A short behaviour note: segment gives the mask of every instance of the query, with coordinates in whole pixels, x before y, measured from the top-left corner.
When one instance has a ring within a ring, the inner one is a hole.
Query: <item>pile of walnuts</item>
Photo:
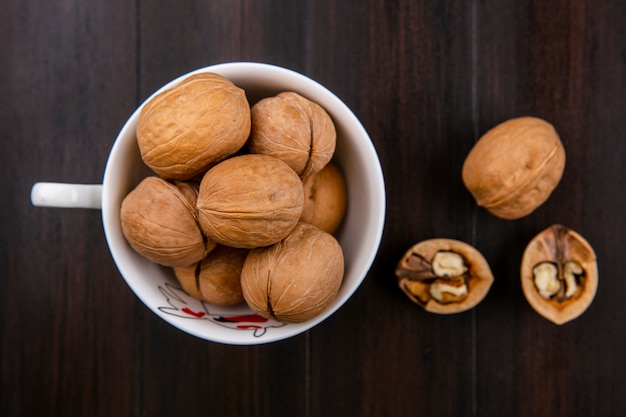
[[[153,97],[142,108],[136,131],[141,158],[157,175],[147,177],[126,196],[121,206],[121,225],[125,237],[134,250],[151,261],[172,268],[181,285],[191,296],[219,305],[230,305],[246,302],[257,314],[282,322],[302,322],[317,316],[335,297],[343,280],[344,268],[343,250],[333,235],[341,223],[346,209],[346,186],[342,173],[332,161],[336,143],[336,131],[332,119],[320,105],[294,92],[285,92],[261,100],[251,107],[244,91],[226,78],[216,73],[200,73],[186,78],[176,86]]]

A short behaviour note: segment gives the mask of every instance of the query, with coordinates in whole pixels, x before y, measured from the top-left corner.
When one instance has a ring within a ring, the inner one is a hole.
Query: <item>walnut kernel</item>
[[[556,224],[541,232],[531,240],[524,251],[521,267],[521,280],[523,292],[530,305],[539,314],[556,324],[563,324],[578,317],[589,307],[595,296],[598,283],[597,263],[595,253],[587,241],[579,234],[564,226]]]
[[[414,302],[428,311],[441,314],[448,314],[462,312],[474,307],[486,296],[493,281],[492,273],[484,257],[473,247],[461,241],[450,239],[431,239],[418,243],[407,251],[396,267],[399,288]]]

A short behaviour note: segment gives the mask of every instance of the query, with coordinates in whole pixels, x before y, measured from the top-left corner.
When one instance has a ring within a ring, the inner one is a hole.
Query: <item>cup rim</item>
[[[104,171],[102,195],[102,216],[105,235],[113,259],[122,277],[137,297],[152,311],[159,317],[180,330],[205,340],[232,345],[249,345],[269,343],[293,337],[309,330],[328,318],[343,306],[360,286],[368,274],[380,247],[384,227],[386,211],[386,198],[383,172],[375,147],[369,135],[357,117],[346,104],[327,88],[311,78],[295,71],[271,64],[255,62],[229,62],[202,67],[181,75],[163,85],[143,101],[124,123],[113,144]],[[151,98],[163,91],[172,87],[190,75],[208,71],[220,73],[230,79],[236,79],[254,74],[255,79],[274,79],[279,76],[286,84],[298,85],[300,89],[306,90],[310,99],[319,102],[332,116],[341,115],[341,120],[349,124],[351,135],[368,138],[359,142],[358,151],[368,159],[368,184],[376,188],[372,193],[376,198],[369,199],[373,213],[371,217],[373,234],[371,244],[367,246],[367,253],[360,252],[358,280],[340,294],[332,303],[333,307],[325,309],[320,315],[303,323],[289,324],[289,329],[273,329],[272,335],[266,335],[262,338],[214,337],[199,331],[187,321],[165,314],[144,295],[128,266],[128,246],[122,234],[119,222],[119,208],[113,200],[113,185],[122,180],[119,173],[112,168],[127,152],[127,147],[134,145],[126,138],[129,130],[134,130],[142,108]]]

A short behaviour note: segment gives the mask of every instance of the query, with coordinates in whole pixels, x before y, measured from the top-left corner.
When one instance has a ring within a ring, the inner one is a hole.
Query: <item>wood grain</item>
[[[137,352],[134,333],[135,299],[121,279],[111,259],[103,234],[99,212],[87,210],[62,210],[35,208],[29,202],[30,186],[36,181],[52,181],[100,183],[107,154],[119,127],[135,105],[134,35],[135,11],[120,2],[113,1],[93,8],[66,2],[4,2],[0,2],[0,12],[3,16],[0,87],[0,119],[2,166],[2,204],[0,272],[0,341],[1,362],[0,415],[130,415],[134,412],[135,356]]]
[[[478,12],[478,41],[477,100],[480,132],[506,118],[518,115],[535,115],[550,121],[560,134],[567,153],[566,167],[561,183],[546,204],[519,222],[509,223],[486,218],[479,220],[478,241],[495,264],[496,284],[491,298],[478,313],[477,343],[479,376],[477,404],[482,416],[509,414],[527,416],[612,415],[624,405],[625,380],[620,370],[626,366],[623,359],[610,353],[626,341],[614,322],[625,286],[617,277],[625,262],[615,257],[615,249],[624,247],[623,222],[606,218],[618,215],[613,210],[626,204],[623,194],[605,195],[607,180],[616,186],[623,181],[624,145],[613,140],[624,133],[623,123],[618,121],[626,108],[623,98],[616,100],[615,92],[624,89],[624,7],[620,3],[564,2],[529,2],[527,7],[513,10],[499,2],[487,2]],[[555,326],[532,311],[520,292],[519,264],[524,247],[534,235],[554,223],[564,224],[585,236],[596,250],[600,269],[600,285],[594,303],[580,318],[561,327]]]
[[[337,315],[312,332],[311,352],[314,363],[324,364],[324,368],[313,367],[313,397],[328,400],[313,402],[312,415],[326,415],[399,416],[419,413],[443,415],[470,415],[472,411],[474,374],[473,313],[443,317],[423,312],[399,291],[394,273],[395,265],[408,248],[419,241],[435,237],[448,237],[469,241],[472,237],[472,206],[460,181],[460,169],[465,154],[473,140],[471,101],[471,23],[469,10],[462,4],[416,4],[412,2],[376,2],[347,4],[337,1],[332,7],[316,6],[313,21],[316,46],[313,73],[348,103],[364,123],[379,153],[386,178],[387,218],[382,246],[370,275],[354,299]],[[351,343],[333,343],[333,335],[343,333]],[[348,40],[334,49],[323,47],[336,39]]]
[[[540,1],[360,1],[220,0],[210,1],[60,2],[0,0],[0,129],[2,214],[0,226],[0,416],[158,416],[187,415],[272,416],[276,415],[323,416],[601,416],[626,414],[626,337],[621,329],[626,319],[625,238],[626,95],[626,4],[620,0]],[[121,278],[108,252],[99,211],[34,208],[29,201],[30,186],[37,181],[100,183],[113,138],[137,105],[165,82],[192,69],[226,61],[261,61],[303,72],[332,90],[360,118],[379,154],[386,182],[387,217],[380,251],[363,285],[335,315],[305,334],[284,341],[253,347],[220,345],[184,334],[148,311]],[[497,219],[475,205],[459,176],[463,160],[480,135],[500,121],[519,115],[539,116],[554,124],[566,148],[567,162],[563,179],[548,201],[531,215],[513,222]],[[523,249],[535,234],[557,221],[581,233],[597,251],[600,282],[595,301],[580,318],[557,327],[534,312],[523,297],[518,273]],[[398,290],[393,268],[406,249],[416,242],[433,237],[455,238],[474,245],[488,259],[496,280],[487,298],[472,311],[449,316],[424,313]]]

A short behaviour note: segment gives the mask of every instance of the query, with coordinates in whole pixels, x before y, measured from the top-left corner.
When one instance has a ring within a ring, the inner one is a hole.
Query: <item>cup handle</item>
[[[102,184],[75,184],[47,182],[39,182],[34,184],[31,190],[31,201],[34,206],[47,207],[70,208],[82,208],[101,209],[102,205]]]

